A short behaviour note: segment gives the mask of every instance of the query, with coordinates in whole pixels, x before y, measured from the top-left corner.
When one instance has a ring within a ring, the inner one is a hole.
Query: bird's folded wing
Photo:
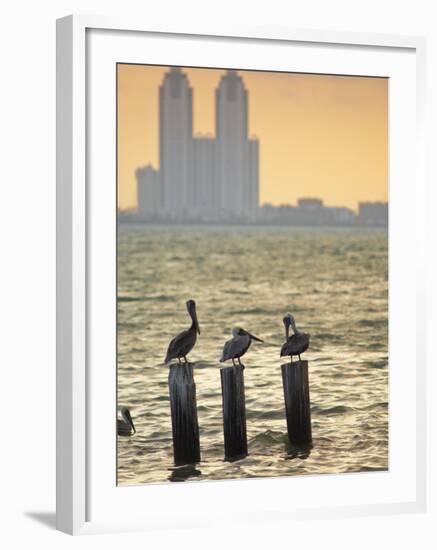
[[[178,350],[178,349],[186,336],[187,332],[188,331],[183,331],[174,338],[171,341],[168,347],[167,356],[168,359],[171,356],[174,351]]]
[[[223,352],[224,359],[235,358],[239,356],[244,352],[247,347],[250,338],[245,336],[238,336],[226,342]]]
[[[233,345],[233,339],[229,340],[224,344],[221,360],[222,361],[224,361],[232,357],[230,353],[231,353],[232,343]]]

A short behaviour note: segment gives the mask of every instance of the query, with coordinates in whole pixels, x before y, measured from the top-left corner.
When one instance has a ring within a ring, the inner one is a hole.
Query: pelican
[[[285,334],[286,340],[281,349],[280,356],[290,356],[291,362],[293,362],[293,355],[298,355],[300,362],[301,358],[300,355],[309,348],[310,334],[301,332],[297,329],[294,317],[291,313],[288,313],[284,316],[283,321],[285,328]],[[290,325],[293,330],[293,334],[289,337],[289,331]]]
[[[181,363],[181,358],[184,358],[185,363],[188,363],[186,356],[192,350],[195,345],[198,333],[200,336],[200,330],[197,318],[196,309],[196,305],[194,300],[188,300],[186,303],[187,310],[192,320],[192,323],[189,329],[182,332],[178,335],[170,342],[164,363],[168,363],[173,359],[178,359],[178,363]]]
[[[243,329],[239,327],[234,327],[231,332],[232,338],[225,343],[222,355],[220,362],[224,362],[232,358],[233,365],[235,366],[235,359],[237,359],[239,365],[243,366],[240,359],[247,351],[251,344],[252,340],[263,342],[262,340]]]
[[[117,435],[122,436],[130,436],[137,432],[133,422],[129,409],[126,407],[122,407],[120,412],[121,412],[122,419],[117,419]]]

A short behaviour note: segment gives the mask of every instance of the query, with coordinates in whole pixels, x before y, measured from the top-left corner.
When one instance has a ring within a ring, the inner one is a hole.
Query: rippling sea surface
[[[384,470],[388,468],[388,285],[387,232],[383,229],[337,229],[180,227],[120,226],[118,240],[118,405],[130,407],[138,433],[130,438],[118,438],[118,485],[158,482],[264,477]],[[184,303],[190,298],[196,300],[201,333],[189,358],[194,364],[202,460],[196,467],[174,468],[167,368],[162,364],[171,337],[191,325]],[[304,358],[309,361],[313,448],[305,452],[291,448],[287,440],[279,351],[284,339],[283,314],[292,311],[299,329],[311,333],[311,345]],[[244,358],[249,457],[232,463],[224,461],[219,361],[222,348],[233,325],[240,325],[266,341],[264,345],[254,342]]]

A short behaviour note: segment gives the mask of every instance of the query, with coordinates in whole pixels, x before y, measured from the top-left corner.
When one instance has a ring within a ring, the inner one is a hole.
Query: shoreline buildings
[[[388,202],[360,202],[359,207],[357,221],[358,224],[362,225],[375,226],[373,225],[388,226]]]
[[[165,75],[159,90],[159,119],[160,167],[158,171],[150,165],[136,170],[137,186],[138,213],[142,218],[155,221],[186,222],[198,221],[205,222],[248,222],[256,220],[259,208],[259,140],[248,137],[248,93],[243,81],[236,71],[228,70],[222,77],[215,92],[216,119],[215,126],[216,136],[193,136],[193,92],[187,77],[180,68],[173,67]]]
[[[384,202],[374,203],[364,202],[359,204],[358,215],[346,207],[326,207],[319,198],[300,198],[296,206],[288,205],[274,206],[267,204],[259,206],[259,141],[248,136],[249,98],[243,80],[235,70],[228,70],[221,78],[215,91],[215,135],[193,135],[193,90],[185,73],[179,67],[172,67],[165,74],[159,90],[159,170],[150,165],[137,169],[137,213],[120,213],[119,219],[126,222],[171,223],[222,223],[309,226],[319,226],[388,225],[388,204]]]
[[[328,207],[324,205],[322,200],[318,198],[299,198],[297,206],[288,205],[274,206],[265,203],[260,209],[260,213],[259,220],[263,223],[267,223],[275,225],[314,226],[350,226],[356,224],[356,215],[351,209],[344,207]]]

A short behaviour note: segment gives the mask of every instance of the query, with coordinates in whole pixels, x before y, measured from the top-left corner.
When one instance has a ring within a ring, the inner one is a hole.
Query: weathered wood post
[[[200,462],[200,453],[199,432],[196,399],[196,389],[194,381],[192,364],[176,364],[170,365],[168,378],[170,398],[172,425],[174,457],[175,465],[192,464]]]
[[[310,405],[308,368],[308,361],[300,361],[281,365],[285,403],[287,427],[290,444],[301,445],[311,444],[312,440],[311,418]]]
[[[246,424],[245,399],[244,382],[244,367],[236,364],[235,366],[222,368],[220,370],[222,392],[224,437],[225,455],[225,460],[236,460],[244,457],[248,455]]]

